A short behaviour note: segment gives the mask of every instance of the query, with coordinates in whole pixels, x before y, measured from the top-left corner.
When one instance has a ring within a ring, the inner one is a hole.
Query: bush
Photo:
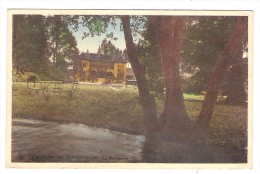
[[[12,76],[12,81],[15,82],[22,82],[23,80],[22,74],[20,73],[13,73]]]
[[[206,89],[206,84],[203,80],[196,77],[192,77],[188,79],[184,79],[183,82],[183,92],[185,93],[200,94]]]
[[[26,82],[27,80],[28,79],[33,81],[38,80],[40,80],[39,76],[35,73],[31,72],[26,72],[23,74],[20,72],[16,73],[13,73],[12,78],[13,82]]]
[[[149,80],[149,87],[151,91],[156,95],[154,96],[160,97],[164,96],[165,92],[165,87],[164,78],[159,76],[158,78],[158,76],[156,77],[151,78],[147,79]]]
[[[55,68],[50,68],[44,72],[40,73],[38,73],[41,79],[44,80],[48,81],[49,80],[64,80],[66,73],[67,72],[61,69]]]
[[[40,80],[39,76],[36,74],[32,72],[27,72],[24,74],[24,78],[27,79],[24,81],[30,80],[35,81],[36,80]]]

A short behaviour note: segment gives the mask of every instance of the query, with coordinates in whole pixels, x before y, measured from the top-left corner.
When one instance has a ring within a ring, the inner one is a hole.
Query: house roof
[[[119,63],[126,63],[126,61],[123,57],[123,56],[119,54],[115,55],[103,55],[101,54],[89,53],[84,52],[80,54],[79,57],[80,60],[84,60],[95,61],[102,62]]]

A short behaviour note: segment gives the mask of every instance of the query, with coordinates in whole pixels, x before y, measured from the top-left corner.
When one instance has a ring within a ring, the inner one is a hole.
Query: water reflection
[[[158,136],[156,135],[148,134],[150,135],[146,135],[146,138],[144,144],[143,142],[142,155],[142,161],[146,163],[156,163],[157,161],[157,157],[158,141],[159,143],[158,138]]]
[[[242,163],[247,161],[247,151],[243,149],[232,148],[227,146],[217,146],[206,143],[208,141],[198,141],[197,137],[189,138],[191,139],[171,137],[158,134],[149,134],[145,136],[139,135],[131,135],[101,128],[90,127],[85,125],[72,123],[68,124],[63,124],[38,120],[20,119],[13,119],[12,130],[12,161],[16,162],[99,162],[114,163],[118,162],[123,163],[133,162],[144,163],[232,163]]]
[[[158,134],[156,135],[150,135],[146,136],[146,140],[143,145],[142,156],[143,162],[150,163],[247,163],[247,149],[240,149],[232,147],[219,145],[219,146],[210,144],[205,140],[201,139],[197,139],[197,137],[186,139],[182,139],[171,137],[170,139]]]
[[[49,122],[40,120],[20,119],[13,119],[12,130],[12,161],[17,162],[110,162],[138,162],[142,161],[141,153],[143,144],[145,140],[145,137],[141,135],[131,135],[101,128],[91,127],[81,124],[72,123],[68,124],[62,124],[55,122]]]

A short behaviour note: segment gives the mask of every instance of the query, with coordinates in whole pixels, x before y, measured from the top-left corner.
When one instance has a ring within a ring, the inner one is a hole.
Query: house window
[[[83,63],[82,66],[84,68],[86,68],[86,63]]]

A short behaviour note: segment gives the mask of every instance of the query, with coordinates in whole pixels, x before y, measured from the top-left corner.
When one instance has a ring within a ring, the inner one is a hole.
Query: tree
[[[166,123],[166,128],[174,129],[175,132],[184,130],[189,128],[191,124],[189,118],[185,109],[183,97],[181,77],[180,74],[180,53],[182,45],[183,33],[183,21],[181,17],[162,17],[158,16],[152,18],[154,24],[157,32],[157,36],[161,53],[161,57],[165,78],[166,93],[166,97],[163,116]],[[238,17],[238,21],[228,42],[220,56],[214,69],[208,85],[207,91],[196,126],[196,128],[203,129],[201,130],[208,128],[213,111],[215,106],[215,102],[217,98],[220,87],[221,82],[230,66],[238,56],[241,52],[243,45],[243,39],[245,35],[246,31],[246,18]]]
[[[182,17],[170,16],[152,16],[150,19],[154,26],[159,45],[163,67],[163,72],[165,77],[166,95],[163,115],[163,124],[158,124],[158,119],[155,100],[152,94],[151,94],[148,81],[146,77],[146,68],[138,55],[138,48],[134,43],[130,16],[119,16],[122,22],[122,28],[124,32],[127,54],[135,75],[139,92],[141,106],[143,113],[143,118],[145,126],[148,131],[158,131],[161,127],[161,125],[165,124],[166,130],[172,130],[175,132],[191,131],[191,122],[185,109],[182,88],[182,81],[180,73],[180,55],[183,41],[184,23]],[[220,57],[215,67],[207,90],[207,94],[205,98],[197,124],[197,128],[205,129],[208,127],[214,108],[215,101],[218,94],[220,83],[228,68],[233,61],[233,54],[236,54],[240,49],[239,45],[241,45],[243,36],[246,31],[244,28],[246,24],[244,18],[236,17],[239,19],[232,35],[230,38],[228,43]],[[86,36],[90,35],[93,36],[101,32],[105,32],[108,26],[110,20],[115,20],[115,16],[111,17],[107,16],[86,16],[87,21],[91,23],[87,24],[91,28]],[[98,30],[92,30],[97,25]],[[230,56],[232,59],[228,60]]]
[[[223,50],[227,44],[228,40],[232,33],[236,19],[236,17],[228,16],[219,16],[215,17],[197,17],[192,20],[188,23],[186,23],[186,33],[184,39],[184,45],[182,49],[182,61],[181,59],[182,72],[192,76],[186,79],[185,80],[185,91],[191,93],[195,93],[200,94],[201,92],[206,90],[210,77],[213,68]],[[227,100],[226,100],[228,104],[244,104],[246,100],[246,96],[245,87],[246,78],[242,78],[243,70],[247,66],[243,60],[243,54],[246,50],[247,43],[245,39],[243,39],[243,48],[238,55],[237,55],[240,61],[235,61],[231,64],[233,68],[229,68],[227,74],[222,83],[221,88],[222,94],[227,95]]]
[[[225,47],[232,32],[236,18],[227,16],[221,16],[219,17],[197,17],[192,21],[186,25],[186,32],[184,40],[184,45],[182,51],[182,69],[188,73],[192,75],[187,81],[188,85],[187,86],[186,91],[189,92],[200,94],[201,92],[206,90],[206,86],[209,81],[211,72],[214,66],[217,61],[219,56]]]
[[[136,45],[138,56],[142,64],[145,66],[146,70],[146,74],[151,92],[155,94],[156,97],[158,97],[162,98],[164,95],[164,88],[165,88],[163,71],[162,64],[160,58],[160,53],[158,39],[154,36],[156,35],[155,28],[150,19],[145,24],[145,29],[142,33],[143,39],[139,41],[137,45]]]
[[[21,39],[19,38],[20,36],[20,31],[18,31],[22,29],[20,29],[22,20],[24,16],[20,15],[14,15],[13,17],[13,21],[12,28],[13,26],[13,31],[12,36],[13,34],[12,47],[12,55],[13,69],[15,69],[19,70],[21,65],[20,63],[19,56],[17,56],[17,52],[18,52],[17,46],[19,43]]]
[[[122,51],[114,45],[112,43],[110,40],[108,41],[105,39],[104,39],[98,49],[98,53],[97,51],[98,54],[109,55],[122,54]]]
[[[31,15],[13,15],[13,48],[12,52],[13,66],[13,70],[17,70],[19,72],[33,72],[52,79],[61,79],[66,73],[68,66],[72,66],[75,59],[78,55],[77,43],[65,20],[60,16],[53,16]]]
[[[62,69],[67,68],[67,60],[73,60],[78,54],[77,43],[75,38],[72,34],[72,33],[68,28],[68,26],[61,16],[55,15],[56,16],[51,16],[47,18],[49,24],[48,29],[48,38],[49,56],[50,54],[52,64],[54,67]]]
[[[205,98],[200,112],[199,117],[196,123],[196,127],[200,129],[205,129],[209,127],[210,122],[214,109],[216,100],[219,92],[220,84],[226,73],[228,69],[234,61],[236,59],[237,59],[239,53],[240,53],[243,46],[243,39],[247,29],[246,27],[247,23],[247,18],[245,17],[238,17],[238,19],[234,30],[228,42],[228,43],[220,56],[215,66],[210,79],[207,89]]]
[[[24,72],[22,71],[42,72],[47,65],[47,58],[46,54],[47,46],[47,39],[46,34],[44,17],[40,15],[13,15],[13,50],[12,54],[14,68],[20,71]]]
[[[69,29],[69,27],[67,23],[66,18],[63,18],[63,16],[56,15],[47,17],[48,29],[47,27],[48,35],[48,48],[49,54],[48,52],[50,63],[51,63],[50,70],[50,75],[54,78],[59,79],[64,77],[66,73],[68,66],[72,66],[77,57],[79,53],[76,40],[72,33]]]
[[[130,62],[136,78],[139,92],[140,100],[141,108],[142,106],[144,124],[148,132],[158,129],[157,114],[156,106],[154,97],[150,92],[148,82],[146,76],[146,69],[140,61],[138,57],[132,34],[134,30],[136,33],[138,29],[142,25],[138,25],[139,27],[134,28],[130,21],[130,16],[111,16],[109,15],[97,16],[91,15],[93,16],[66,16],[71,25],[74,25],[75,30],[77,30],[79,24],[84,26],[87,28],[84,34],[83,39],[90,36],[93,37],[96,35],[100,35],[106,32],[106,37],[114,40],[118,39],[113,36],[113,32],[108,32],[108,28],[109,24],[113,27],[117,26],[117,20],[120,19],[122,23],[122,30],[124,31],[124,35],[127,49],[126,50],[128,59]],[[137,21],[143,21],[137,16],[133,18]],[[137,23],[140,24],[140,22]]]
[[[166,94],[166,98],[165,100],[163,116],[166,124],[166,128],[174,129],[175,131],[190,128],[191,123],[185,108],[182,87],[182,82],[180,74],[180,51],[182,46],[183,36],[184,23],[182,17],[173,17],[169,16],[165,17],[160,16],[158,17],[153,17],[154,24],[157,32],[158,42],[159,40],[159,45],[165,78]]]
[[[144,67],[140,62],[138,58],[136,48],[134,44],[130,26],[130,17],[128,16],[121,16],[122,23],[123,27],[127,50],[127,54],[136,78],[139,93],[141,106],[142,106],[143,116],[145,127],[146,127],[148,131],[154,131],[158,129],[157,118],[157,113],[155,101],[154,97],[151,94],[149,88],[148,82],[146,78],[145,68]]]

